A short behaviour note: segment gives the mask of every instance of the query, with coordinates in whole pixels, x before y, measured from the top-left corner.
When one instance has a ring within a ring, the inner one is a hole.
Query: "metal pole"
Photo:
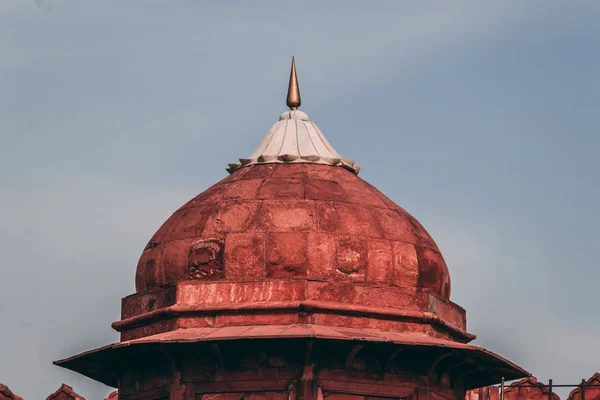
[[[585,379],[582,379],[581,386],[581,400],[585,400],[585,386],[586,382]]]
[[[501,382],[501,393],[500,400],[504,400],[504,395],[505,383],[505,379],[506,378],[502,377]]]
[[[548,390],[549,388],[548,395],[548,400],[552,400],[553,388],[553,380],[551,379],[549,379]]]

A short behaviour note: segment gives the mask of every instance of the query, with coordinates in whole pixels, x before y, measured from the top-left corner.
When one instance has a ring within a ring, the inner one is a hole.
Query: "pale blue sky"
[[[133,292],[136,262],[147,240],[174,209],[224,176],[226,164],[248,155],[284,109],[290,57],[296,55],[303,107],[340,153],[364,166],[360,175],[416,216],[436,239],[448,263],[453,284],[452,299],[467,309],[469,331],[478,335],[476,342],[518,363],[544,380],[552,377],[556,383],[577,382],[600,370],[599,269],[598,261],[600,184],[598,119],[600,104],[600,2],[594,1],[294,1],[150,1],[0,0],[0,249],[2,256],[0,302],[0,381],[28,400],[44,398],[66,381],[88,400],[103,398],[109,388],[52,365],[51,361],[118,340],[109,324],[119,318],[120,298]]]

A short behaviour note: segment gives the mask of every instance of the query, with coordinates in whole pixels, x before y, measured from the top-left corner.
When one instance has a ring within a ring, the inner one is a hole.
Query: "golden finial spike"
[[[301,105],[301,101],[300,94],[296,72],[294,57],[292,57],[292,61],[290,77],[286,103],[291,110],[295,110]]]

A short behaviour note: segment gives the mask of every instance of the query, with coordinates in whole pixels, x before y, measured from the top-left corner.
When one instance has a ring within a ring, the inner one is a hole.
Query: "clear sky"
[[[505,356],[545,380],[552,377],[556,383],[578,382],[600,369],[599,269],[600,138],[600,2],[596,1],[278,1],[151,1],[0,0],[0,380],[27,400],[42,399],[65,382],[89,400],[102,398],[110,389],[52,365],[51,361],[118,340],[109,323],[119,319],[121,297],[133,293],[136,262],[149,237],[176,208],[226,175],[226,164],[248,156],[285,107],[290,58],[296,58],[304,110],[342,155],[364,165],[360,175],[416,216],[435,238],[448,263],[453,284],[452,299],[467,309],[469,331],[479,336],[475,342]]]

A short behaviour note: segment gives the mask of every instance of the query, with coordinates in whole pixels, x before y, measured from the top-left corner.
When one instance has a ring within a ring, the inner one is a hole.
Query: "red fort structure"
[[[122,318],[112,325],[121,334],[121,341],[54,363],[118,389],[118,398],[124,400],[316,400],[435,399],[463,400],[467,390],[530,376],[524,369],[483,348],[468,344],[476,337],[467,331],[465,310],[450,300],[451,285],[448,269],[439,248],[423,226],[406,211],[357,175],[360,168],[351,160],[340,156],[304,112],[298,110],[301,99],[293,63],[287,101],[290,109],[282,114],[250,157],[228,166],[229,176],[181,206],[152,236],[139,259],[136,275],[136,292],[122,300]],[[485,400],[475,391],[469,393],[470,400]]]

